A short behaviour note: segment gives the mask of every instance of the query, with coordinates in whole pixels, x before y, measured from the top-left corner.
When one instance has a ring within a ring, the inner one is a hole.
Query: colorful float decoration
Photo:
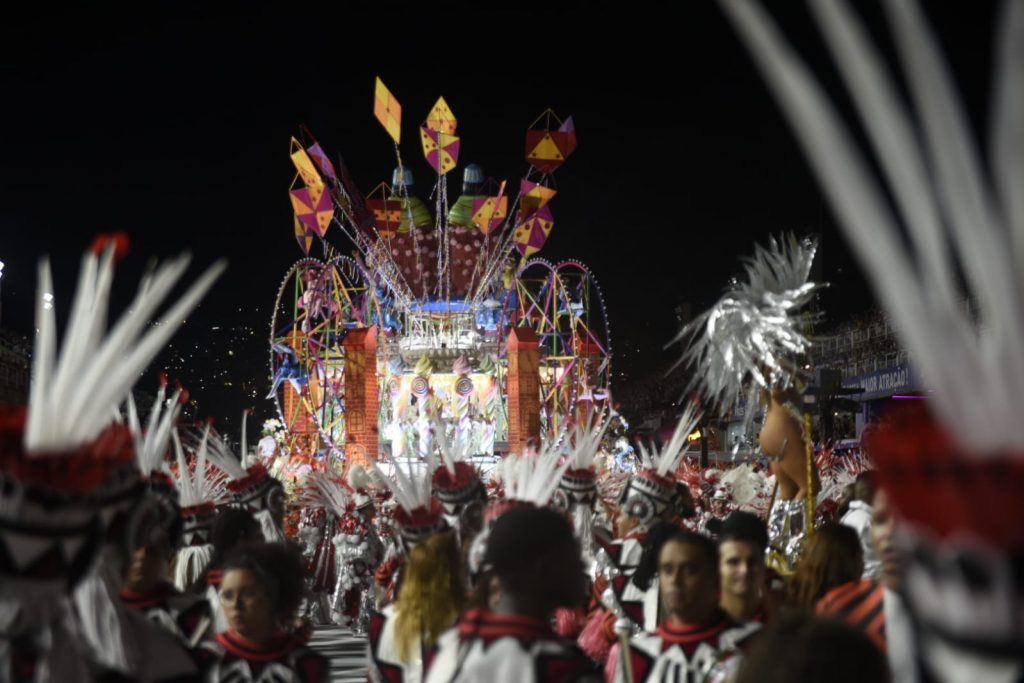
[[[347,462],[383,460],[422,454],[430,449],[438,423],[449,440],[474,455],[489,456],[510,449],[510,434],[524,431],[516,405],[533,405],[532,439],[556,436],[577,420],[603,408],[608,401],[611,349],[603,298],[594,275],[579,261],[550,262],[536,256],[553,230],[554,174],[576,147],[575,124],[546,110],[526,133],[526,173],[518,182],[518,195],[508,193],[517,183],[488,179],[477,164],[465,165],[460,196],[449,202],[448,181],[458,166],[461,146],[456,115],[443,97],[437,100],[418,129],[423,157],[432,172],[429,185],[414,183],[421,175],[401,160],[402,109],[395,95],[377,78],[373,112],[393,142],[398,164],[389,184],[384,182],[365,195],[358,190],[340,157],[332,161],[308,131],[291,141],[290,157],[297,173],[288,192],[295,216],[293,229],[303,256],[287,271],[278,292],[271,323],[269,399],[275,401],[284,431],[282,453]],[[524,368],[509,352],[536,346],[536,368]]]

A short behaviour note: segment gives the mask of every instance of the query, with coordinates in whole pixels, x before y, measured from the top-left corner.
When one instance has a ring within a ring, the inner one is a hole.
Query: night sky
[[[36,260],[46,252],[54,259],[57,301],[69,304],[80,253],[98,232],[125,231],[132,239],[132,252],[118,272],[120,306],[133,294],[146,259],[190,250],[196,258],[191,274],[222,255],[231,261],[227,274],[173,342],[178,354],[194,352],[192,375],[205,378],[200,411],[231,423],[243,406],[256,406],[260,417],[271,414],[266,385],[270,310],[281,278],[301,253],[294,241],[288,191],[294,172],[288,156],[289,138],[305,123],[332,157],[342,155],[363,193],[389,177],[394,160],[389,139],[372,115],[373,79],[378,73],[403,105],[403,157],[419,177],[418,192],[424,198],[430,185],[415,129],[440,94],[459,118],[460,168],[448,186],[454,200],[465,163],[478,162],[490,176],[515,182],[526,170],[523,148],[526,127],[547,107],[576,121],[579,147],[555,177],[559,194],[552,203],[556,225],[541,257],[582,260],[595,272],[606,295],[619,382],[637,381],[672,358],[661,346],[674,334],[675,305],[689,301],[697,312],[713,301],[755,241],[785,230],[821,234],[821,276],[833,284],[821,301],[827,317],[836,321],[873,303],[791,134],[730,26],[714,2],[664,4],[630,3],[526,5],[504,12],[481,12],[482,4],[417,4],[415,10],[345,3],[345,15],[303,4],[230,17],[201,10],[133,18],[113,9],[57,9],[26,19],[6,19],[0,31],[3,144],[0,161],[0,258],[7,264],[2,281],[2,326],[30,335]],[[984,128],[994,11],[990,3],[926,3],[978,130]],[[770,9],[834,94],[842,91],[803,3],[768,2]],[[877,2],[857,3],[887,51],[892,54]],[[213,352],[213,326],[228,330],[240,349],[228,359]],[[351,251],[336,232],[332,240],[344,252]]]

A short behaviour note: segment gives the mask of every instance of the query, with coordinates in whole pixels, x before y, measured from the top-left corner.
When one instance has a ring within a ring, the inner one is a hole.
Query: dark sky
[[[191,250],[201,265],[225,255],[231,268],[175,343],[203,345],[212,325],[250,325],[265,339],[277,286],[290,264],[301,255],[291,234],[289,138],[307,124],[332,156],[342,154],[364,193],[389,176],[394,161],[389,140],[372,115],[373,77],[379,73],[404,106],[403,156],[421,177],[428,175],[414,130],[440,94],[459,118],[460,166],[475,160],[489,175],[514,181],[525,172],[523,135],[530,122],[547,107],[575,119],[580,147],[556,175],[555,229],[541,255],[553,260],[578,258],[594,270],[607,297],[617,368],[635,377],[671,357],[660,348],[673,333],[675,304],[690,301],[698,311],[714,299],[755,241],[785,230],[821,233],[823,276],[834,284],[822,303],[833,320],[872,303],[789,131],[745,52],[713,1],[669,3],[520,4],[521,9],[486,13],[476,4],[349,4],[345,14],[300,4],[225,17],[202,9],[133,17],[113,9],[45,9],[45,15],[5,22],[0,31],[3,140],[0,162],[0,258],[7,263],[3,280],[3,326],[29,333],[36,260],[45,252],[54,258],[58,301],[69,301],[79,255],[97,232],[126,231],[134,248],[119,274],[122,301],[133,292],[146,257]],[[984,121],[993,15],[990,3],[927,3],[977,125]],[[834,93],[837,80],[802,2],[769,2],[769,7]],[[261,341],[229,370],[240,375],[265,376],[267,356]],[[209,413],[225,417],[253,401],[227,391],[206,406]],[[888,41],[876,2],[859,3],[876,36]]]

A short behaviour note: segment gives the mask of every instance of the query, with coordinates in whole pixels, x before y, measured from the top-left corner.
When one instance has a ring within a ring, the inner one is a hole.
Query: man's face
[[[719,545],[719,568],[722,592],[744,599],[760,597],[764,586],[765,570],[764,554],[754,542],[738,540],[726,540]]]
[[[899,590],[902,584],[903,576],[903,562],[902,557],[894,542],[894,537],[896,526],[896,519],[887,494],[884,490],[879,489],[874,496],[872,508],[872,525],[871,530],[874,547],[882,562],[883,574],[882,579],[885,586],[891,590]]]
[[[713,498],[711,502],[711,508],[714,514],[719,515],[725,512],[725,500],[717,498]]]
[[[660,550],[658,563],[659,589],[664,605],[676,621],[689,624],[699,624],[705,622],[711,618],[717,605],[718,579],[714,563],[703,555],[700,548],[692,544],[669,540]]]
[[[639,526],[639,519],[629,514],[622,510],[620,510],[616,516],[615,527],[616,534],[620,537],[623,537],[627,535],[637,527]]]

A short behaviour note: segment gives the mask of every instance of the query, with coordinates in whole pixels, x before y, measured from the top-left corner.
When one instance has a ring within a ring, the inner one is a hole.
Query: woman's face
[[[256,642],[264,642],[273,636],[275,629],[273,610],[270,597],[263,583],[248,569],[231,569],[225,573],[220,588],[220,599],[230,628],[249,640]]]

